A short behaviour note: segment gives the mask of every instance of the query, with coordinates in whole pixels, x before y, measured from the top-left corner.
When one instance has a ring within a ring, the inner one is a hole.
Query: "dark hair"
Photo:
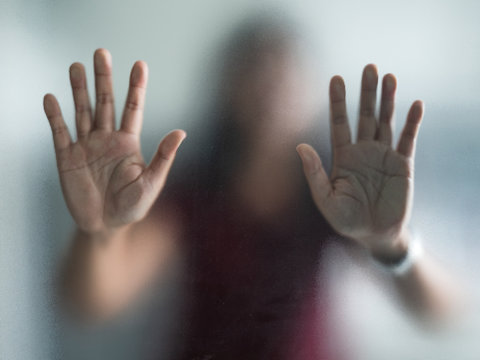
[[[242,22],[230,35],[223,45],[221,52],[222,61],[221,66],[221,80],[220,90],[225,92],[224,86],[230,84],[233,78],[241,75],[253,65],[253,67],[266,52],[280,52],[287,50],[295,52],[299,52],[302,41],[298,31],[298,27],[290,20],[285,17],[275,17],[260,15]]]
[[[237,166],[243,158],[244,141],[246,137],[242,129],[234,119],[235,115],[231,102],[229,86],[235,78],[241,76],[267,52],[282,52],[286,50],[295,52],[301,57],[305,45],[299,30],[299,26],[290,19],[282,15],[269,16],[263,15],[257,15],[244,20],[227,36],[219,50],[217,61],[213,61],[216,71],[216,84],[213,88],[216,95],[213,102],[208,106],[205,121],[201,122],[202,132],[208,135],[199,140],[189,139],[189,149],[185,149],[190,160],[187,173],[191,174],[188,181],[195,181],[197,190],[220,192],[233,172],[232,166]],[[196,137],[200,131],[194,131]]]
[[[301,42],[297,26],[287,17],[278,15],[274,16],[259,14],[242,21],[227,38],[220,49],[219,84],[217,90],[216,101],[213,105],[215,109],[209,123],[208,129],[211,135],[209,146],[208,162],[208,186],[217,189],[227,182],[232,170],[232,164],[236,164],[243,159],[243,154],[245,135],[243,131],[234,120],[235,116],[233,107],[231,103],[231,93],[229,87],[234,84],[236,79],[241,78],[251,67],[255,66],[265,53],[290,51],[298,52]]]

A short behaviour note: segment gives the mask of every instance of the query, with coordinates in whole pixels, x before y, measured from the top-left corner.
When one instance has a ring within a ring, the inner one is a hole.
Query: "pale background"
[[[337,304],[334,316],[346,347],[358,360],[395,359],[480,359],[480,309],[479,295],[480,215],[480,147],[477,143],[480,115],[480,3],[474,0],[418,1],[353,0],[317,1],[206,0],[200,1],[38,0],[0,0],[0,360],[58,359],[62,340],[51,292],[56,266],[67,245],[72,223],[62,199],[56,174],[50,131],[42,110],[42,97],[47,91],[57,94],[69,126],[73,124],[73,104],[68,82],[68,66],[75,61],[85,62],[92,87],[92,53],[98,47],[110,48],[114,61],[114,79],[118,113],[125,96],[129,69],[135,60],[142,59],[150,64],[150,80],[144,132],[153,141],[159,140],[168,129],[186,127],[196,120],[203,103],[202,90],[211,86],[208,73],[216,47],[237,21],[257,12],[279,11],[289,14],[303,25],[313,46],[319,54],[317,66],[325,79],[338,72],[346,79],[350,113],[356,114],[361,69],[367,63],[376,62],[381,73],[394,72],[399,79],[397,123],[405,118],[408,104],[419,97],[426,102],[426,115],[419,139],[416,166],[416,194],[412,225],[422,236],[427,247],[462,280],[473,295],[471,313],[454,329],[437,335],[415,327],[395,305],[384,291],[370,280],[368,274],[356,266],[339,250],[333,250],[330,269],[333,298]],[[317,95],[326,100],[325,90]]]

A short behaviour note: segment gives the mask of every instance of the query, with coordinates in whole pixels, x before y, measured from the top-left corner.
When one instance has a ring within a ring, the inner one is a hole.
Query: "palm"
[[[123,219],[125,223],[136,214],[139,204],[139,194],[143,193],[144,185],[140,176],[145,168],[136,139],[130,139],[128,135],[116,133],[94,133],[90,139],[75,144],[59,156],[59,172],[67,203],[76,222],[85,228],[97,228],[107,225],[119,225],[114,222]]]
[[[378,76],[375,67],[370,65],[365,68],[362,83],[362,90],[357,143],[352,143],[346,112],[344,83],[340,77],[333,77],[330,88],[333,159],[333,167],[330,177],[325,173],[318,155],[309,145],[300,145],[298,149],[303,161],[306,175],[316,205],[337,232],[354,239],[368,246],[380,239],[395,238],[406,225],[412,204],[413,184],[413,158],[416,136],[423,113],[423,104],[417,100],[412,106],[396,150],[392,148],[392,122],[396,84],[395,78],[389,74],[384,77],[382,92],[382,100],[379,121],[374,114]]]
[[[74,219],[80,228],[87,231],[95,231],[127,224],[140,219],[144,216],[155,200],[162,187],[173,159],[173,155],[184,135],[181,131],[174,131],[161,142],[159,150],[149,166],[144,163],[140,150],[139,135],[141,124],[146,81],[146,64],[137,62],[132,70],[130,88],[120,130],[114,130],[113,106],[111,90],[110,65],[107,52],[101,50],[96,52],[95,61],[97,96],[97,104],[94,121],[90,110],[83,67],[79,63],[71,66],[71,81],[77,113],[77,124],[78,142],[72,142],[64,123],[56,100],[50,94],[45,97],[45,111],[51,123],[56,151],[58,168],[63,191],[69,209]]]
[[[410,165],[406,158],[397,153],[387,146],[371,141],[346,146],[338,151],[338,160],[332,175],[332,183],[335,190],[328,202],[326,211],[334,228],[340,229],[351,237],[361,237],[376,233],[385,233],[392,229],[401,225],[407,213],[411,191],[410,172]]]

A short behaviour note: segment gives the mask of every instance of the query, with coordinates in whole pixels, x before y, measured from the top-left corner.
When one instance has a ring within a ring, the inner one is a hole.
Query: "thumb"
[[[156,191],[160,191],[165,183],[168,174],[175,157],[177,150],[182,142],[186,138],[186,133],[182,130],[173,130],[163,138],[158,147],[157,151],[152,160],[145,170],[144,177],[152,186]]]
[[[329,178],[324,169],[320,158],[317,152],[313,148],[313,147],[307,144],[301,144],[296,147],[296,149],[302,161],[305,175],[314,201],[320,210],[332,190],[332,187]]]

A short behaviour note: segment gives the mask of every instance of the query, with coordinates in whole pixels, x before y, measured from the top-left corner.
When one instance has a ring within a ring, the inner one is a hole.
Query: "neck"
[[[265,220],[275,218],[286,209],[288,209],[291,202],[299,193],[302,173],[299,161],[295,149],[296,142],[292,139],[279,138],[273,137],[264,138],[256,137],[246,142],[242,158],[237,164],[232,180],[233,190],[241,204],[254,216]]]

